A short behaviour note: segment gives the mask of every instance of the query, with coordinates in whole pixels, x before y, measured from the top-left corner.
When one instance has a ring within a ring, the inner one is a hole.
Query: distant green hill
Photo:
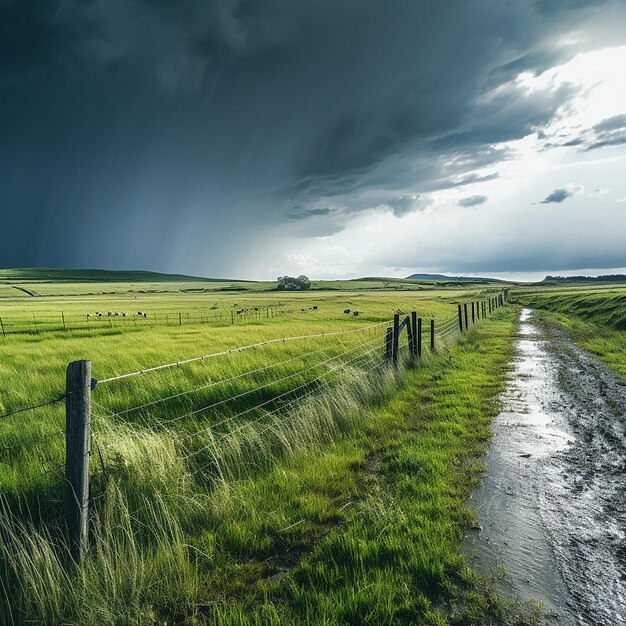
[[[0,281],[14,281],[37,282],[45,281],[60,282],[186,282],[190,281],[197,282],[234,282],[230,279],[207,278],[177,274],[169,274],[138,270],[116,270],[82,269],[30,268],[19,268],[17,269],[0,269]],[[253,282],[237,280],[236,282]]]
[[[405,280],[420,281],[429,281],[452,282],[492,282],[496,283],[507,282],[502,280],[493,278],[478,277],[448,276],[440,274],[413,274],[405,278]]]

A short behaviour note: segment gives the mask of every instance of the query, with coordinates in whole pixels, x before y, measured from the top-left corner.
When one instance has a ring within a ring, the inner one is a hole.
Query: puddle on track
[[[494,435],[486,460],[486,471],[483,481],[472,497],[470,505],[476,509],[481,530],[469,532],[466,544],[479,569],[489,572],[502,565],[506,573],[503,591],[525,600],[540,602],[545,611],[558,616],[557,624],[583,626],[626,626],[626,387],[606,366],[576,346],[563,330],[534,323],[532,311],[526,309],[521,313],[516,355],[507,388],[502,397],[503,410],[494,423]]]

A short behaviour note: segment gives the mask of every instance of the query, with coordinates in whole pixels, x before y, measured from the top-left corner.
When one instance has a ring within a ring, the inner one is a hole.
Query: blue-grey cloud
[[[317,208],[304,209],[301,207],[293,207],[288,213],[288,218],[292,220],[301,220],[313,217],[327,216],[333,214],[337,210],[329,207]]]
[[[390,210],[397,217],[403,217],[411,213],[423,211],[428,207],[430,203],[429,199],[419,194],[407,194],[387,199],[385,203],[381,207]]]
[[[540,204],[561,203],[567,199],[572,197],[583,189],[582,186],[570,184],[564,187],[554,189],[545,199],[540,202]]]
[[[458,200],[458,205],[464,207],[470,207],[479,205],[484,203],[487,201],[487,197],[483,195],[475,195],[467,197]]]

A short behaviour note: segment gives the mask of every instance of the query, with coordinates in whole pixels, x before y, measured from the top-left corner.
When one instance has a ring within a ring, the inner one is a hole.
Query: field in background
[[[247,291],[218,291],[188,293],[176,279],[164,281],[51,282],[24,274],[16,284],[2,284],[0,318],[28,320],[23,330],[0,337],[0,415],[59,397],[64,391],[64,371],[69,361],[85,358],[93,361],[93,376],[101,381],[121,374],[280,338],[322,334],[327,335],[269,344],[96,386],[93,395],[93,431],[91,465],[94,547],[83,572],[86,587],[68,589],[64,582],[60,516],[63,478],[64,406],[61,402],[0,419],[0,489],[6,506],[18,516],[17,527],[3,518],[3,578],[12,609],[38,623],[153,623],[168,616],[175,621],[183,614],[197,614],[197,558],[202,561],[203,588],[236,584],[259,578],[258,566],[270,576],[282,567],[273,562],[261,567],[256,560],[306,548],[347,502],[330,496],[336,468],[322,467],[314,479],[325,487],[296,496],[293,491],[307,473],[295,474],[283,483],[285,503],[277,503],[276,467],[317,455],[370,427],[371,413],[390,401],[402,386],[406,349],[398,373],[384,366],[385,333],[394,313],[415,311],[425,319],[424,344],[428,344],[428,320],[433,316],[444,330],[456,327],[456,302],[483,299],[500,291],[497,285],[450,285],[395,282],[393,289],[379,281],[364,281],[364,289],[334,287],[305,293],[276,292],[255,282]],[[118,317],[101,326],[73,327],[72,319],[101,309],[148,314],[136,323]],[[115,615],[84,614],[87,595]],[[264,497],[284,512],[252,512]],[[234,568],[229,584],[215,568]],[[172,315],[174,323],[162,324],[161,315]],[[48,317],[56,319],[56,326],[42,327]],[[351,485],[348,466],[339,472]],[[67,330],[57,327],[60,310]],[[250,572],[245,564],[251,557],[256,563]],[[8,622],[7,605],[0,614]]]
[[[349,281],[313,281],[311,290],[303,293],[277,292],[275,282],[214,281],[175,276],[169,277],[142,272],[121,273],[90,271],[72,274],[64,270],[0,270],[0,334],[28,333],[33,334],[58,331],[87,332],[131,330],[155,326],[178,326],[192,324],[223,326],[280,320],[315,322],[332,323],[341,318],[345,308],[359,311],[359,318],[371,321],[396,309],[419,308],[424,315],[433,315],[442,311],[445,305],[470,295],[484,297],[498,291],[498,285],[486,284],[403,281],[390,279],[368,279]],[[322,304],[317,311],[311,307]]]

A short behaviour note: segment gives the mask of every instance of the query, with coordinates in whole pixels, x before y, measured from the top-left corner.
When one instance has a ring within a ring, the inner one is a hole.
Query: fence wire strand
[[[282,342],[284,343],[297,340],[335,336],[367,331],[391,323],[386,321],[375,324],[372,324],[365,327],[343,331],[333,331],[324,333],[278,338],[268,340],[200,356],[182,360],[149,368],[145,368],[140,370],[103,379],[98,381],[100,385],[152,372],[200,361],[211,358],[228,355],[263,346]]]

